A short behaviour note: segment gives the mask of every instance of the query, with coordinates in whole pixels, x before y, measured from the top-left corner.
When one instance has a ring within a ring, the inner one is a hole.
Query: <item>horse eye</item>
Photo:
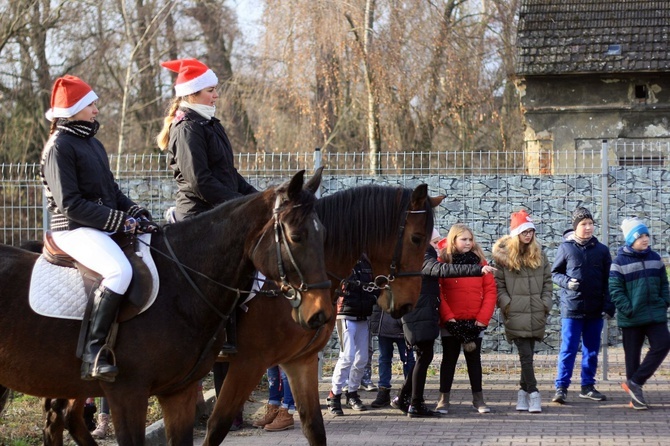
[[[413,234],[411,237],[411,242],[417,246],[420,246],[424,239],[424,236],[416,234]]]
[[[300,243],[303,241],[303,237],[302,234],[298,233],[292,233],[290,237],[293,242],[296,243]]]

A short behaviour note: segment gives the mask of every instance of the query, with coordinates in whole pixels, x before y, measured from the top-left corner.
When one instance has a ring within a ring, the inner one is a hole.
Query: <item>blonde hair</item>
[[[167,115],[165,116],[162,129],[157,136],[156,139],[158,146],[161,150],[165,150],[169,143],[169,133],[171,125],[174,119],[180,103],[182,101],[182,97],[175,97],[169,105]]]
[[[465,232],[469,232],[473,240],[471,251],[479,257],[480,262],[486,259],[483,251],[476,241],[472,230],[465,224],[458,223],[451,226],[446,238],[446,245],[440,252],[441,259],[446,263],[451,263],[453,255],[459,253],[456,247],[456,239]]]
[[[521,242],[519,236],[510,236],[508,244],[508,254],[505,266],[514,271],[519,271],[523,266],[533,269],[539,268],[543,262],[541,246],[534,233],[531,243],[526,244]]]

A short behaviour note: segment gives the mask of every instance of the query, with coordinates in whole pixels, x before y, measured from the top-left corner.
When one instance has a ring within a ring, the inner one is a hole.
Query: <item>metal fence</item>
[[[522,207],[528,208],[535,219],[539,237],[548,250],[550,260],[568,222],[571,210],[578,205],[589,206],[597,220],[597,237],[611,247],[613,255],[622,240],[618,226],[624,216],[637,215],[646,219],[653,236],[654,247],[667,261],[670,242],[670,160],[670,142],[598,141],[598,144],[581,144],[579,149],[569,153],[556,153],[539,149],[514,152],[485,151],[462,153],[411,152],[383,153],[377,156],[377,172],[369,172],[370,155],[366,153],[329,153],[318,150],[295,153],[268,153],[238,154],[235,159],[240,173],[252,183],[262,188],[270,182],[281,182],[302,168],[311,173],[317,166],[324,166],[324,195],[342,188],[371,183],[413,187],[420,183],[427,183],[431,195],[447,195],[446,199],[436,211],[436,220],[443,233],[456,221],[465,222],[473,228],[478,241],[488,254],[496,239],[507,233],[510,213]],[[15,245],[27,240],[41,239],[46,222],[38,164],[1,164],[0,169],[0,242]],[[150,209],[160,221],[164,210],[173,205],[175,187],[165,154],[110,156],[110,164],[118,168],[116,176],[121,188],[137,201]],[[516,364],[514,349],[504,341],[502,323],[495,317],[488,337],[487,349],[497,351],[501,363]],[[560,335],[553,330],[540,350],[547,355],[556,355]],[[324,352],[325,370],[334,362],[337,352],[335,339]],[[606,338],[610,344],[616,344],[620,337],[615,325],[610,325],[611,331]]]

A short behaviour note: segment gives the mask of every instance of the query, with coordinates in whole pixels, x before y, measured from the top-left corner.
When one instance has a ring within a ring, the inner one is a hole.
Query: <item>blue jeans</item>
[[[604,323],[603,319],[576,319],[562,318],[562,325],[561,329],[562,337],[561,347],[558,359],[557,376],[555,383],[556,388],[561,387],[567,389],[570,384],[580,340],[582,344],[581,386],[594,385],[598,362],[598,353],[601,342],[601,334]]]
[[[378,387],[391,388],[392,363],[394,348],[394,344],[397,345],[400,360],[403,362],[403,372],[405,380],[413,368],[415,361],[414,356],[411,351],[407,350],[405,342],[403,338],[394,338],[378,336],[379,354],[379,378]]]
[[[280,405],[284,408],[291,410],[295,410],[295,404],[287,376],[278,366],[274,366],[267,369],[269,388],[269,399],[267,403],[278,406]]]

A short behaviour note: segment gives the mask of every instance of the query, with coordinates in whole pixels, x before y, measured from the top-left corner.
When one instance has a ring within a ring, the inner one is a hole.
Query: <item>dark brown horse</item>
[[[380,300],[385,309],[399,316],[414,305],[420,290],[420,278],[417,274],[421,269],[425,251],[433,226],[433,209],[444,197],[432,198],[427,196],[427,186],[421,185],[414,190],[388,187],[370,186],[349,189],[320,199],[316,206],[319,218],[327,229],[325,258],[328,271],[334,279],[334,287],[338,285],[340,279],[347,277],[362,252],[367,252],[380,284],[384,285],[384,277],[394,276]],[[220,444],[226,436],[234,418],[269,366],[279,364],[287,373],[296,402],[304,434],[311,445],[326,445],[326,436],[318,393],[318,354],[329,341],[335,322],[334,318],[321,328],[305,330],[293,321],[291,304],[284,299],[260,294],[248,303],[248,312],[238,311],[238,353],[226,359],[230,366],[214,410],[208,422],[208,432],[205,444]],[[63,401],[58,403],[70,428],[70,433],[78,444],[95,444],[85,427],[82,416],[84,403],[83,398],[70,407]],[[53,425],[49,434],[53,439],[63,435]]]
[[[428,198],[426,185],[421,185],[414,190],[373,186],[355,188],[321,198],[317,204],[317,212],[327,231],[325,256],[328,273],[339,279],[347,277],[362,252],[366,252],[372,263],[374,274],[391,278],[377,302],[397,318],[411,310],[418,299],[421,279],[419,274],[433,225],[433,209],[444,197]],[[318,354],[328,342],[335,323],[334,319],[317,330],[306,330],[291,321],[291,306],[282,299],[260,296],[250,301],[248,313],[238,312],[238,354],[229,358],[229,369],[214,410],[208,421],[208,432],[203,445],[219,445],[226,436],[234,418],[269,366],[279,364],[288,376],[305,436],[310,445],[326,445],[326,438],[318,392]],[[260,346],[271,346],[261,352]],[[377,282],[384,285],[383,277]],[[339,281],[335,280],[333,291]]]
[[[235,290],[247,287],[255,268],[274,280],[280,280],[284,269],[286,281],[301,291],[302,303],[295,311],[297,320],[307,329],[315,329],[334,318],[330,289],[310,289],[309,284],[325,284],[327,278],[323,257],[323,231],[314,209],[315,199],[313,194],[321,180],[320,170],[303,188],[303,171],[296,174],[290,182],[264,192],[236,199],[182,223],[166,226],[163,233],[152,238],[154,256],[160,279],[160,294],[151,308],[120,326],[116,346],[116,357],[120,372],[114,383],[80,380],[80,362],[75,355],[80,322],[39,316],[28,307],[28,290],[31,272],[38,255],[18,248],[0,245],[0,396],[8,388],[28,394],[50,398],[81,398],[104,395],[108,398],[118,443],[124,445],[143,444],[148,397],[156,394],[163,411],[167,437],[172,444],[192,444],[197,381],[210,371],[224,339],[222,324],[238,294],[222,284]],[[185,271],[178,266],[177,261],[186,267]]]

